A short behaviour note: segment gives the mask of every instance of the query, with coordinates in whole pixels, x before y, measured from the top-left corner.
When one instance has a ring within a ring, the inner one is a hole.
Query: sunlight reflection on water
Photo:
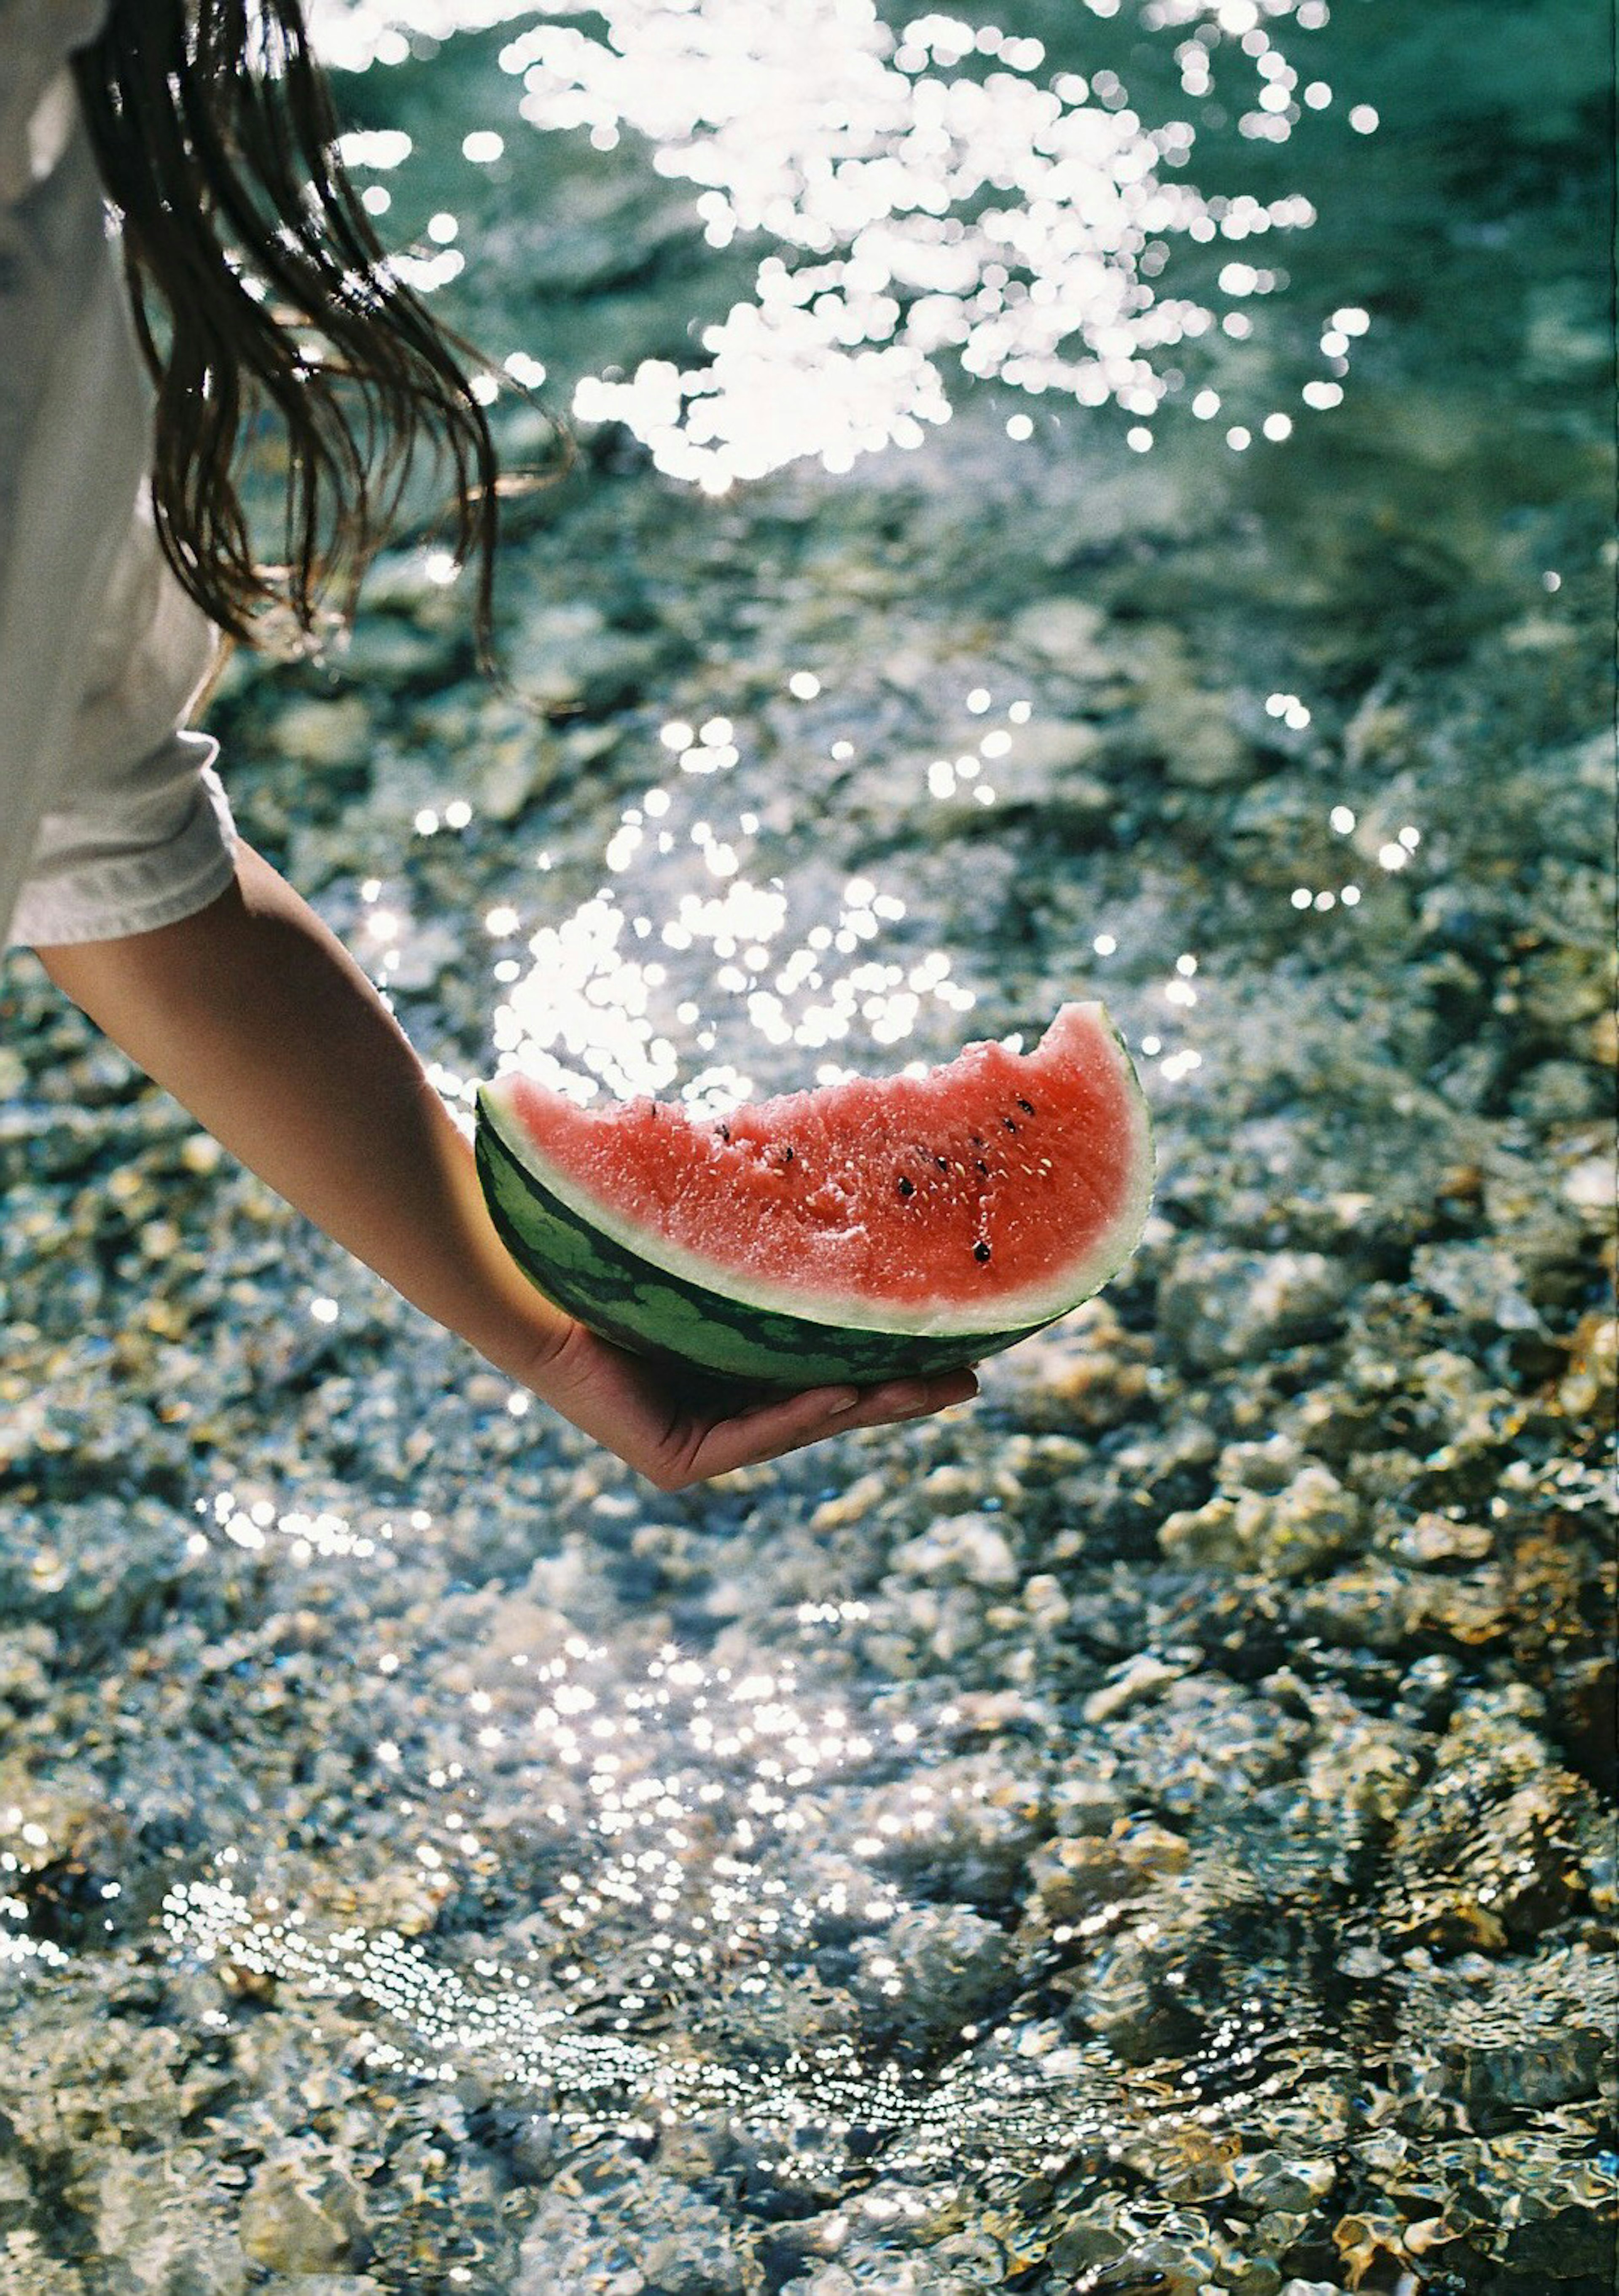
[[[1142,0],[1134,20],[1172,54],[1185,113],[1149,118],[1110,68],[1061,69],[1037,37],[933,11],[890,25],[870,0],[614,0],[575,22],[559,3],[519,9],[498,0],[328,0],[315,20],[326,54],[352,70],[402,63],[460,30],[511,25],[498,66],[521,86],[511,111],[462,138],[462,159],[476,171],[501,162],[521,124],[609,152],[630,134],[651,173],[694,186],[691,230],[713,250],[757,245],[752,295],[701,331],[699,352],[576,377],[570,410],[577,425],[620,424],[664,473],[715,496],[800,461],[843,474],[867,455],[920,447],[972,382],[993,381],[1046,406],[1116,410],[1132,449],[1149,451],[1158,415],[1185,409],[1231,452],[1260,451],[1339,405],[1366,312],[1333,310],[1304,345],[1255,340],[1265,306],[1290,284],[1272,250],[1316,221],[1304,192],[1203,193],[1187,176],[1201,142],[1286,144],[1296,125],[1333,108],[1335,91],[1289,61],[1328,20],[1322,0]],[[496,938],[527,941],[497,957],[491,1057],[581,1096],[680,1093],[715,1113],[755,1092],[748,1046],[822,1054],[816,1079],[829,1083],[905,1039],[928,1004],[963,1016],[976,1001],[944,952],[889,948],[905,906],[889,890],[861,882],[842,898],[772,874],[754,787],[754,733],[716,712],[696,726],[672,719],[645,792],[625,807],[604,844],[601,883],[564,919],[530,932],[514,911]],[[926,792],[942,808],[994,808],[997,778],[1018,774],[1027,699],[998,708],[971,748],[926,764]],[[457,217],[440,209],[398,263],[420,292],[445,287],[465,266]],[[409,135],[372,128],[344,139],[373,214],[387,211],[386,176],[411,158]],[[478,381],[487,401],[545,380],[545,365],[520,349]],[[1141,1048],[1174,1087],[1202,1066],[1198,1046],[1149,1036]],[[1013,447],[1040,442],[1034,415],[1012,413],[1004,424]],[[812,705],[822,680],[805,669],[788,691]],[[1100,36],[1120,0],[1086,0]]]
[[[884,952],[883,937],[906,916],[905,904],[865,875],[850,877],[825,911],[802,886],[748,873],[761,824],[756,811],[723,807],[707,777],[725,775],[740,761],[730,720],[710,719],[699,736],[678,721],[664,728],[664,746],[677,752],[680,779],[650,788],[624,810],[603,851],[606,871],[634,886],[627,907],[610,882],[559,925],[542,924],[527,943],[534,964],[512,983],[493,1018],[493,1040],[501,1068],[519,1066],[576,1096],[590,1097],[598,1080],[617,1095],[666,1092],[675,1084],[691,1104],[716,1113],[751,1096],[755,1081],[727,1059],[719,1037],[728,1017],[769,1046],[822,1053],[856,1034],[873,1049],[895,1046],[910,1034],[925,999],[961,1015],[973,1008],[975,995],[953,979],[951,956],[938,949],[896,958]],[[681,1046],[719,1056],[683,1078]],[[850,1071],[827,1058],[815,1070],[818,1082],[834,1082]]]
[[[975,1797],[918,1760],[919,1750],[962,1718],[948,1702],[920,1720],[862,1710],[848,1685],[815,1683],[814,1636],[863,1605],[800,1604],[809,1671],[778,1652],[743,1672],[665,1648],[633,1679],[609,1651],[573,1634],[554,1649],[517,1649],[464,1696],[464,1727],[435,1740],[431,1767],[385,1739],[377,1748],[397,1807],[397,1868],[356,1895],[370,1917],[345,1921],[329,1906],[289,1902],[233,1843],[217,1848],[209,1872],[168,1890],[161,1920],[171,1946],[250,1999],[262,1988],[344,2004],[360,2060],[372,2074],[453,2083],[471,2073],[551,2112],[574,2142],[608,2132],[646,2134],[716,2110],[783,2152],[779,2166],[798,2178],[846,2175],[862,2149],[880,2141],[887,2174],[1051,2173],[1091,2152],[1100,2164],[1132,2130],[1186,2148],[1296,2080],[1299,2042],[1239,1988],[1197,2058],[1132,2073],[1100,2047],[1069,2042],[1052,2023],[1020,2026],[1002,2044],[993,2021],[969,2024],[926,2072],[863,2036],[905,1987],[888,1948],[912,1902],[904,1878]],[[534,1903],[514,1954],[446,1947],[446,1907],[462,1887],[487,1895],[514,1857]],[[853,1956],[863,2025],[841,2031],[816,1966],[831,1939]],[[1052,1972],[1125,1921],[1117,1906],[1074,1924],[1049,1922],[1046,1954]],[[829,1857],[841,1779],[871,1781],[893,1774],[865,1805],[866,1830]],[[1342,2078],[1348,2062],[1316,2046],[1312,2077]],[[211,1511],[227,1538],[240,1517],[226,1492]],[[377,1918],[378,1887],[397,1906],[397,1925]],[[390,1677],[409,1661],[388,1651],[376,1669]]]
[[[658,468],[717,495],[806,456],[835,473],[889,446],[912,450],[950,417],[953,373],[1134,416],[1128,443],[1147,452],[1158,411],[1180,396],[1205,420],[1222,408],[1222,392],[1208,386],[1211,344],[1252,338],[1255,306],[1288,285],[1277,263],[1228,258],[1192,292],[1173,292],[1177,246],[1215,250],[1309,228],[1316,211],[1304,193],[1206,195],[1183,176],[1202,131],[1190,117],[1149,122],[1112,70],[1051,70],[1040,39],[931,12],[894,30],[870,1],[606,0],[600,31],[542,20],[517,34],[499,61],[524,86],[518,111],[536,130],[581,135],[605,152],[628,130],[647,144],[654,173],[699,185],[693,217],[715,250],[742,235],[764,242],[751,297],[701,332],[701,361],[643,358],[632,374],[581,377],[572,407],[581,422],[620,422],[648,448]],[[1306,35],[1327,20],[1316,0],[1148,0],[1141,27],[1173,39],[1190,112],[1209,96],[1221,49],[1245,84],[1238,135],[1273,144],[1334,100],[1326,82],[1302,78],[1276,42],[1282,29]],[[400,7],[364,0],[319,16],[327,53],[350,67],[405,59],[416,41],[517,13],[486,0]],[[1292,385],[1296,409],[1321,412],[1340,402],[1351,338],[1334,319],[1318,352],[1324,370]],[[463,267],[447,215],[432,247],[399,258],[413,285],[431,292]],[[1225,431],[1233,451],[1289,436],[1295,411],[1261,405]],[[356,137],[349,153],[356,167],[389,167],[402,155]],[[489,128],[467,156],[483,165],[505,147]],[[1027,417],[1011,416],[1009,436],[1032,436]],[[1118,6],[1089,0],[1092,16],[1111,18]]]

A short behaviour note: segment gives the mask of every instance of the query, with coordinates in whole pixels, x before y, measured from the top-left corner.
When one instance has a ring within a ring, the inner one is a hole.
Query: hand
[[[829,1436],[862,1427],[927,1415],[977,1394],[977,1378],[967,1369],[936,1377],[890,1382],[872,1388],[822,1388],[728,1411],[726,1405],[700,1406],[680,1397],[655,1365],[592,1334],[575,1323],[529,1381],[535,1391],[582,1431],[596,1438],[661,1490],[673,1491],[742,1466],[776,1457]]]

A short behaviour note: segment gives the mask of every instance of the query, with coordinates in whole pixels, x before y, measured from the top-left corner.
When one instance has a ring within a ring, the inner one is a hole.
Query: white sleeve
[[[0,935],[33,945],[122,937],[169,922],[206,904],[231,879],[234,831],[212,767],[214,743],[184,729],[217,648],[216,633],[169,571],[157,543],[143,474],[151,460],[150,392],[127,310],[116,246],[107,238],[101,187],[64,61],[100,24],[102,0],[0,0]]]
[[[197,690],[212,668],[218,642],[211,626],[179,586],[160,555],[143,492],[104,597],[94,640],[85,648],[84,685],[12,920],[10,939],[36,947],[119,938],[175,922],[216,898],[233,875],[235,832],[225,795],[212,768],[218,747],[211,738],[184,727]]]
[[[9,937],[14,945],[41,947],[117,939],[157,929],[196,912],[225,891],[234,873],[235,833],[228,802],[213,767],[218,745],[204,734],[180,731],[126,770],[113,787],[93,793],[94,802],[48,812],[40,825],[31,869],[13,914]]]

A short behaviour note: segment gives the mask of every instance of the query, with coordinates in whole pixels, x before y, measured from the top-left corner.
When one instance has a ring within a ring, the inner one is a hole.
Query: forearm
[[[534,1384],[570,1327],[517,1270],[498,1241],[484,1207],[469,1147],[433,1090],[408,1042],[366,976],[309,908],[258,854],[241,848],[235,884],[206,909],[172,926],[122,939],[40,950],[53,980],[145,1070],[271,1186],[418,1306],[514,1377]]]

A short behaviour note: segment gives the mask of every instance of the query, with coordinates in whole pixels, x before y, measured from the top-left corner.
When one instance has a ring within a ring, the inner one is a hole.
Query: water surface
[[[509,690],[476,676],[454,574],[427,525],[384,562],[351,645],[323,664],[238,671],[215,711],[239,813],[386,986],[448,1097],[516,1058],[589,1095],[658,1089],[705,1104],[1037,1031],[1066,996],[1104,995],[1135,1052],[1158,1120],[1163,1179],[1142,1250],[1103,1300],[993,1367],[977,1406],[661,1498],[413,1316],[223,1160],[15,961],[7,974],[0,1958],[0,2288],[775,2292],[1602,2291],[1611,2286],[1613,1424],[1609,348],[1600,259],[1603,43],[1587,8],[1165,0],[951,13],[615,4],[587,15],[358,9],[326,20],[370,205],[427,291],[479,343],[509,453],[542,463],[554,408],[578,437],[569,475],[513,503],[500,611]]]

